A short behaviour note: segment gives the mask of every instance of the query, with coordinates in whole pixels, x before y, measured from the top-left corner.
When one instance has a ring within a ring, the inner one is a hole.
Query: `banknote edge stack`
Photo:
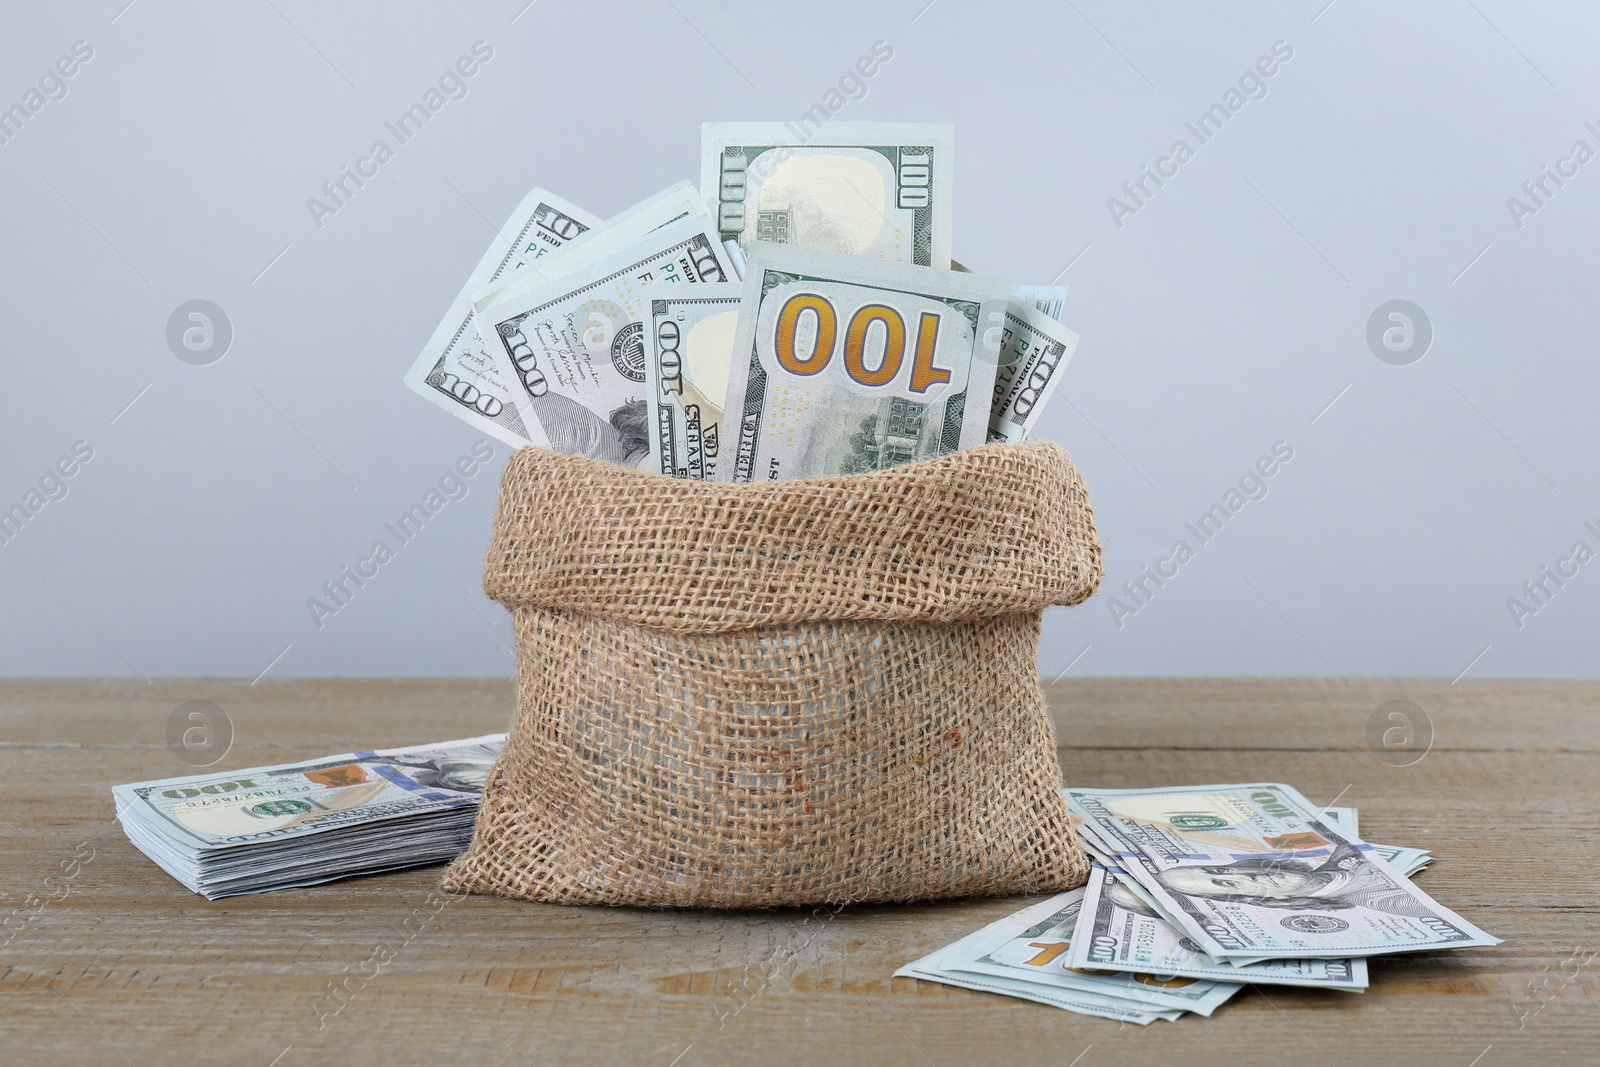
[[[328,881],[447,861],[464,851],[471,838],[487,771],[506,740],[505,733],[445,742],[338,754],[310,760],[117,785],[112,789],[118,822],[131,842],[165,872],[192,891],[210,899],[316,885]],[[222,820],[233,833],[214,832]],[[357,797],[354,807],[340,806]]]

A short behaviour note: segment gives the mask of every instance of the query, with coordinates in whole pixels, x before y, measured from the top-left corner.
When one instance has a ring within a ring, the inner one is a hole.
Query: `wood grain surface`
[[[1107,787],[1266,779],[1289,782],[1314,800],[1358,806],[1364,837],[1432,849],[1436,860],[1418,884],[1504,941],[1500,947],[1375,960],[1367,994],[1248,989],[1211,1017],[1129,1027],[1020,1001],[889,976],[900,965],[1023,906],[1025,899],[762,913],[569,908],[439,894],[435,867],[212,903],[186,891],[130,845],[113,819],[111,785],[185,773],[166,741],[169,716],[185,700],[212,700],[229,715],[236,737],[219,771],[380,746],[441,740],[504,729],[512,705],[509,680],[343,679],[248,683],[230,680],[0,680],[0,1063],[177,1065],[408,1064],[1061,1064],[1454,1064],[1460,1067],[1600,1060],[1599,962],[1563,963],[1599,951],[1596,854],[1600,851],[1600,683],[1263,680],[1078,680],[1049,687],[1066,781]],[[1431,747],[1396,753],[1369,744],[1369,719],[1388,700],[1410,700],[1431,723]]]

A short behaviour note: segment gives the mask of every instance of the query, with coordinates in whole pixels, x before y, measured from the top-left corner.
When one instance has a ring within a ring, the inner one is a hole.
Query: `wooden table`
[[[1460,1065],[1600,1061],[1599,958],[1579,967],[1562,961],[1596,953],[1600,683],[1229,680],[1078,680],[1051,690],[1066,781],[1101,786],[1282,779],[1318,801],[1358,806],[1366,837],[1433,849],[1437,861],[1418,881],[1464,917],[1507,939],[1501,947],[1377,960],[1365,995],[1271,989],[1244,992],[1210,1018],[1130,1027],[1019,1001],[889,976],[897,966],[1022,906],[1021,899],[760,914],[564,908],[477,897],[437,903],[436,867],[211,903],[182,889],[129,844],[112,818],[111,784],[184,773],[165,741],[170,713],[188,699],[212,700],[231,716],[237,736],[221,770],[365,748],[445,739],[504,729],[512,696],[508,681],[343,679],[338,681],[16,680],[0,682],[0,842],[0,1063],[178,1065],[636,1063],[1067,1064],[1439,1063]],[[1433,749],[1413,766],[1392,766],[1368,745],[1368,718],[1390,699],[1411,699],[1432,719]]]

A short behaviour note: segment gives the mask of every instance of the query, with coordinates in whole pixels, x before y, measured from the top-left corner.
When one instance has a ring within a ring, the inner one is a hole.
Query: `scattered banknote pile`
[[[1079,339],[1060,322],[1065,287],[1017,286],[972,273],[950,260],[954,128],[935,124],[832,123],[801,139],[787,123],[707,123],[703,128],[701,190],[684,181],[606,221],[542,189],[532,190],[503,227],[405,378],[407,386],[507,444],[583,454],[680,478],[731,483],[853,473],[936,456],[987,441],[1025,439],[1057,385]]]
[[[184,886],[211,899],[314,884],[339,878],[450,860],[468,847],[489,768],[506,740],[503,734],[434,744],[342,754],[313,761],[114,786],[118,820],[134,844]]]
[[[902,968],[895,974],[1023,998],[1117,1020],[1145,1024],[1191,1012],[1208,1015],[1247,984],[1286,985],[1361,992],[1369,984],[1365,957],[1382,954],[1494,945],[1500,942],[1426,896],[1407,877],[1430,864],[1428,852],[1361,841],[1355,809],[1319,808],[1287,785],[1264,783],[1153,789],[1065,791],[1094,862],[1087,886],[1042,901]]]

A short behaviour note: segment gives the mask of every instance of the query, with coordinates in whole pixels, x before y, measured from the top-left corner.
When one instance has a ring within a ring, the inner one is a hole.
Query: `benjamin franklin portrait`
[[[1322,861],[1285,858],[1251,858],[1228,864],[1174,868],[1157,874],[1158,881],[1171,893],[1264,907],[1311,911],[1341,910],[1359,906],[1391,914],[1419,918],[1433,914],[1348,844],[1340,844]]]

